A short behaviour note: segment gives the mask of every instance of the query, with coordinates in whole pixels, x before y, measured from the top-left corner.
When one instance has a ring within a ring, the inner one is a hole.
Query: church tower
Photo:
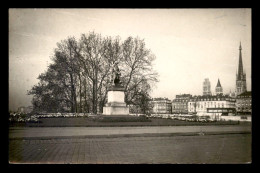
[[[241,43],[240,41],[239,52],[239,58],[238,71],[236,75],[236,95],[238,95],[246,91],[247,91],[246,82],[246,75],[243,70],[242,55],[242,48]]]
[[[212,95],[211,90],[211,86],[210,82],[208,78],[206,78],[203,83],[203,96]]]
[[[223,94],[223,89],[220,83],[219,78],[218,81],[217,85],[215,89],[216,95],[221,94]]]

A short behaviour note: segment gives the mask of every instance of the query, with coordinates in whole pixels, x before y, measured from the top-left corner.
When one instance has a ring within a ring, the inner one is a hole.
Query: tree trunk
[[[93,83],[93,113],[96,114],[97,114],[97,81],[98,83],[97,78],[97,69],[95,69],[95,77]]]
[[[77,106],[77,102],[76,89],[73,83],[73,87],[74,99],[74,103],[75,107],[74,105],[75,109],[75,113],[78,112]]]
[[[92,112],[95,113],[95,85],[96,81],[94,79],[92,89],[93,90],[93,94],[92,99],[93,97],[92,102]]]
[[[79,91],[79,95],[80,99],[79,103],[80,101],[79,106],[79,112],[82,113],[82,99],[81,88],[82,88],[81,84],[82,86],[81,81],[81,76],[79,72],[79,86],[80,84]]]
[[[72,74],[70,72],[71,86],[71,103],[72,101],[71,113],[72,113],[76,112],[77,108],[76,110],[76,104],[77,106],[76,101],[76,96],[74,82]]]
[[[85,102],[84,107],[84,112],[88,112],[87,105],[87,92],[86,88],[87,82],[86,84],[86,80],[85,78],[84,87],[84,98]]]

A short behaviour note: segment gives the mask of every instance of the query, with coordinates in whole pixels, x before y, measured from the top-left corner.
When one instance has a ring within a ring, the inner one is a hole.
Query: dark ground
[[[57,163],[87,164],[92,163],[96,164],[103,163],[131,163],[146,163],[150,164],[155,163],[169,163],[173,164],[180,163],[186,164],[193,163],[211,163],[215,164],[222,163],[251,163],[251,123],[243,122],[190,122],[167,119],[160,119],[154,118],[149,121],[126,122],[108,121],[101,121],[94,118],[41,118],[41,123],[21,124],[14,124],[9,129],[9,163],[48,163],[52,164]],[[192,135],[184,135],[191,132],[195,134]],[[148,132],[154,135],[147,135]],[[131,136],[123,134],[133,134]]]
[[[213,135],[195,136],[143,137],[126,137],[104,138],[76,138],[28,139],[9,139],[9,159],[10,163],[66,163],[73,163],[77,164],[82,163],[95,163],[93,164],[108,163],[137,163],[135,164],[146,163],[150,164],[155,163],[182,163],[186,164],[193,163],[211,163],[215,164],[222,163],[251,163],[251,134],[230,134],[228,135]]]

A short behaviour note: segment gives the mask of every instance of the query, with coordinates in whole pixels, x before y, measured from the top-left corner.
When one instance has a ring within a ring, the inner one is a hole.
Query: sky
[[[77,40],[81,34],[93,31],[102,35],[115,37],[119,35],[123,41],[129,36],[138,37],[145,40],[146,46],[156,56],[156,60],[153,62],[154,68],[159,74],[159,81],[153,89],[151,97],[166,97],[171,100],[175,98],[176,94],[183,94],[202,95],[202,85],[205,78],[209,78],[211,85],[211,91],[214,93],[218,78],[223,88],[224,94],[235,90],[236,72],[238,68],[239,48],[240,41],[242,46],[242,52],[243,66],[247,79],[247,90],[251,91],[251,9],[222,9],[217,9],[9,9],[9,110],[16,111],[19,106],[30,106],[32,97],[27,95],[27,91],[39,82],[37,78],[39,74],[44,73],[47,69],[48,64],[52,63],[51,58],[57,43],[70,36],[75,36]]]

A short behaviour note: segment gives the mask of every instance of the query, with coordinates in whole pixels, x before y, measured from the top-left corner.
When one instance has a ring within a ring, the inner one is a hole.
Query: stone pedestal
[[[124,101],[124,96],[125,98],[124,91],[124,87],[119,85],[120,86],[113,86],[109,89],[108,94],[108,102],[103,109],[103,115],[129,115],[129,107],[127,107],[125,102]]]

